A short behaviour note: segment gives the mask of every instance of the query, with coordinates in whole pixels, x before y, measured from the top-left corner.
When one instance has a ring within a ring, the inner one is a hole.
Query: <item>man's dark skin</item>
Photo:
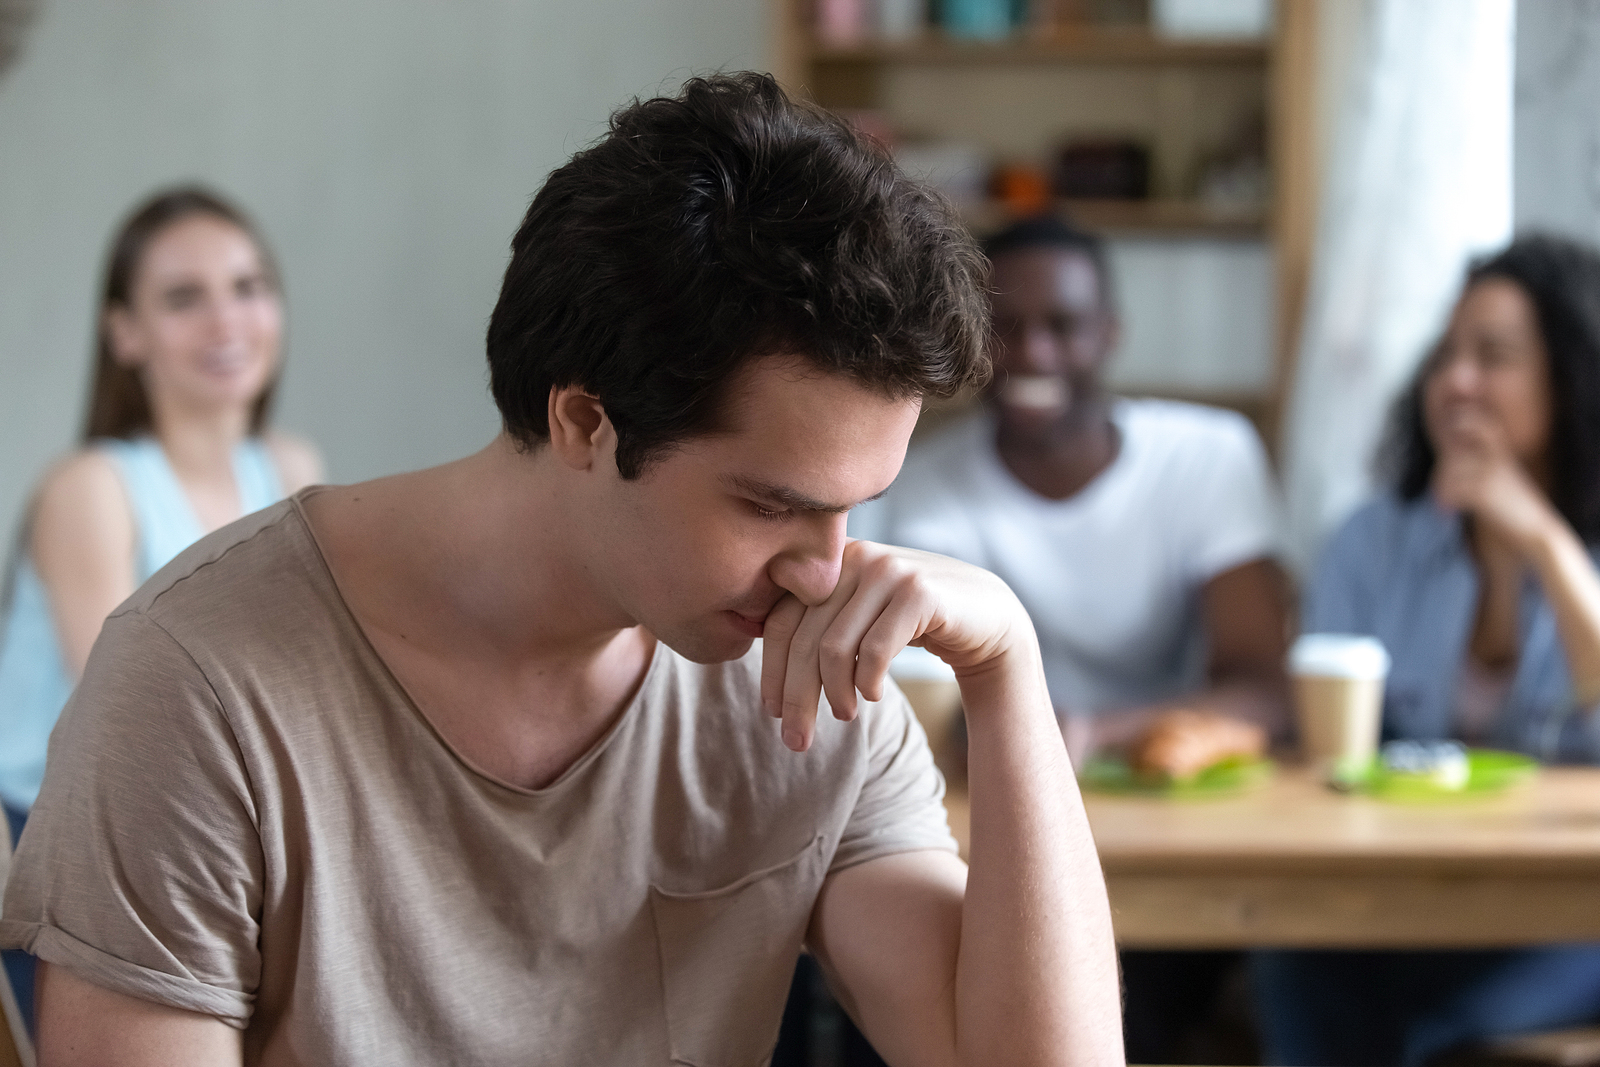
[[[1113,463],[1120,451],[1119,433],[1111,418],[1111,398],[1100,379],[1121,330],[1095,261],[1085,251],[1047,246],[1007,250],[994,257],[992,281],[996,377],[988,399],[998,421],[997,450],[1005,466],[1021,483],[1047,499],[1064,500],[1080,492]],[[1125,709],[1092,717],[1057,707],[1074,762],[1101,748],[1128,743],[1179,707],[1254,721],[1276,734],[1286,720],[1287,688],[1282,666],[1288,633],[1287,582],[1277,562],[1261,557],[1214,576],[1202,589],[1202,608],[1209,649],[1207,688],[1173,703]]]

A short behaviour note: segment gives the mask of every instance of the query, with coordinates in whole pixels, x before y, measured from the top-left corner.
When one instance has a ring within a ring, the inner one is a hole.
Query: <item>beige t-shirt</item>
[[[246,1064],[681,1064],[744,1067],[770,1058],[792,968],[826,874],[895,851],[954,848],[941,805],[943,785],[917,723],[897,691],[851,724],[822,720],[811,752],[792,754],[759,706],[759,655],[703,667],[658,646],[639,693],[608,734],[547,789],[516,789],[468,765],[431,727],[372,650],[341,598],[296,501],[284,502],[204,539],[155,576],[109,619],[50,744],[48,771],[7,887],[0,943],[26,949],[104,988],[218,1017],[244,1030]]]

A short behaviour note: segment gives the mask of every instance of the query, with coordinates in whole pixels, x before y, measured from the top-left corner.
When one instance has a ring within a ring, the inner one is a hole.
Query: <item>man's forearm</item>
[[[1123,1063],[1116,956],[1104,883],[1079,793],[1053,715],[1036,649],[1006,656],[981,673],[961,679],[968,721],[971,810],[970,871],[963,908],[956,986],[957,1045],[962,1062],[969,1064],[1119,1064]]]

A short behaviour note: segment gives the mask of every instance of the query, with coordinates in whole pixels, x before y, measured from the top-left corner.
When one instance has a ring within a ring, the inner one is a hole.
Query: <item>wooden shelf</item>
[[[1170,199],[1060,203],[1057,209],[1086,228],[1121,238],[1193,238],[1267,242],[1271,247],[1275,280],[1276,359],[1272,381],[1263,394],[1192,397],[1244,411],[1261,425],[1267,442],[1273,442],[1293,367],[1318,205],[1317,30],[1321,8],[1337,0],[1276,0],[1272,34],[1265,40],[1200,40],[1163,37],[1146,26],[1067,25],[1045,34],[1028,30],[998,42],[954,39],[933,28],[908,41],[868,39],[846,45],[823,40],[816,31],[814,0],[769,0],[776,32],[774,69],[785,86],[835,110],[872,110],[904,137],[974,144],[996,159],[1043,161],[1064,137],[1099,133],[1138,137],[1152,146],[1152,190]],[[1253,210],[1227,210],[1182,198],[1207,158],[1254,114],[1265,114],[1272,203]],[[960,205],[967,223],[981,233],[1003,226],[1010,218],[998,204]]]
[[[1263,209],[1221,208],[1198,201],[1159,199],[1155,200],[1060,200],[1055,207],[1063,217],[1089,230],[1115,236],[1201,236],[1217,238],[1265,239],[1267,235],[1267,212]],[[969,227],[978,232],[998,230],[1014,218],[1000,203],[989,202],[962,206],[962,215]]]
[[[1266,68],[1271,46],[1263,40],[1181,40],[1161,37],[1140,26],[1114,29],[1079,27],[1059,30],[1047,35],[1023,35],[996,41],[976,41],[950,38],[934,30],[909,42],[865,42],[845,46],[812,41],[807,49],[811,63],[823,65],[901,64],[908,65],[1080,63],[1132,63],[1182,65],[1253,65]]]

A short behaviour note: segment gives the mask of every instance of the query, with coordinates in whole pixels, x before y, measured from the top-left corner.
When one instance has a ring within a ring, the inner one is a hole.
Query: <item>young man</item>
[[[48,776],[8,891],[0,939],[39,955],[42,1064],[380,1063],[757,1064],[770,1054],[795,956],[805,942],[891,1064],[1121,1064],[1114,957],[1103,885],[1025,611],[997,578],[959,562],[845,539],[845,513],[893,481],[924,394],[943,395],[982,377],[980,261],[946,213],[835,119],[787,100],[769,77],[742,74],[691,81],[679,97],[638,103],[616,114],[610,135],[550,176],[519,231],[488,339],[493,391],[506,429],[485,451],[446,466],[351,487],[313,490],[203,541],[151,581],[109,621],[53,743]],[[959,672],[971,727],[971,872],[954,855],[940,805],[942,784],[904,701],[883,681],[889,658],[914,641]]]
[[[994,571],[1021,597],[1039,634],[1050,692],[1075,757],[1145,737],[1144,752],[1197,761],[1281,727],[1287,717],[1283,662],[1288,621],[1270,478],[1256,432],[1237,414],[1188,404],[1114,399],[1103,385],[1103,370],[1116,346],[1119,328],[1100,240],[1049,217],[1020,222],[989,241],[996,372],[982,411],[913,450],[893,491],[854,520],[862,537],[946,554]],[[1127,993],[1127,1051],[1133,1062],[1185,1062],[1181,1038],[1209,1009],[1221,969],[1237,962],[1216,954],[1130,953],[1123,956]]]

